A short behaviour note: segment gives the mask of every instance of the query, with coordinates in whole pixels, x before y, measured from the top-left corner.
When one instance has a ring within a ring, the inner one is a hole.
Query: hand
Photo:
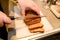
[[[2,27],[4,23],[8,23],[7,24],[11,23],[11,19],[8,18],[7,15],[6,15],[2,12],[0,10],[0,27]]]
[[[30,9],[34,11],[40,16],[40,11],[36,4],[31,0],[17,0],[19,5],[20,8],[21,6],[21,11],[23,16],[25,16],[25,11]]]

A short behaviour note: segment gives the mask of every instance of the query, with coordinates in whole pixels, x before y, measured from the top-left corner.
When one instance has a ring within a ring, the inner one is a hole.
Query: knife
[[[13,20],[17,19],[19,20],[23,20],[27,17],[19,17],[9,16],[10,19]],[[39,17],[37,16],[32,19],[38,18],[47,17],[45,16],[41,16]]]

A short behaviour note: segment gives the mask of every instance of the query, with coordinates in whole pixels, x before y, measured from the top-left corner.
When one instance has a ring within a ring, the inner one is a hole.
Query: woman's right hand
[[[3,23],[10,24],[12,21],[11,20],[7,15],[0,11],[0,27],[1,27],[5,24]]]

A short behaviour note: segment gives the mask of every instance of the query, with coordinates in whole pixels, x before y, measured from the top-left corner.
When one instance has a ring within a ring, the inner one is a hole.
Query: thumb
[[[8,24],[10,24],[12,22],[10,18],[6,16],[5,15],[3,21]]]

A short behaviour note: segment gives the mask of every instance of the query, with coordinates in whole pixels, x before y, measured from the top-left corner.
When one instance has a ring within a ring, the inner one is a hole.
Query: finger
[[[38,7],[34,5],[33,4],[33,8],[32,5],[30,8],[35,11],[38,15],[39,17],[40,15],[40,11]]]
[[[3,25],[3,22],[0,22],[0,27],[4,26]]]
[[[22,16],[25,16],[25,9],[23,9],[21,10]]]
[[[3,25],[3,16],[1,10],[0,12],[0,27],[4,26]]]
[[[6,14],[0,11],[0,13],[1,17],[8,16]]]
[[[3,25],[3,20],[1,16],[0,18],[0,27],[4,26]]]
[[[0,22],[0,27],[4,26],[3,25],[3,22]]]
[[[11,23],[11,19],[7,17],[7,15],[0,11],[1,15],[1,17],[0,17],[2,20],[2,22],[9,23]]]
[[[4,18],[4,22],[8,24],[10,24],[12,22],[10,18],[6,16]]]

